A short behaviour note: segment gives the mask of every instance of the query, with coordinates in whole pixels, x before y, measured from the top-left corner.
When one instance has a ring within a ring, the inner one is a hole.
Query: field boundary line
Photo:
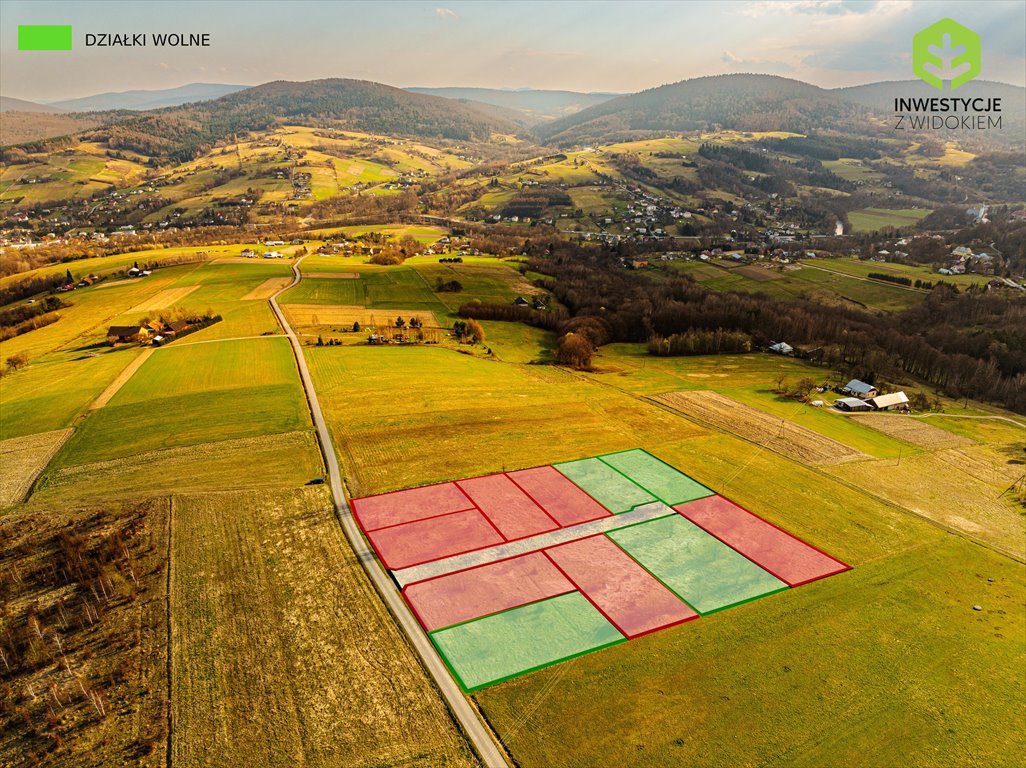
[[[291,345],[330,481],[329,485],[336,517],[352,549],[374,586],[394,617],[440,692],[452,715],[466,736],[470,745],[488,768],[506,768],[509,764],[493,733],[476,713],[434,645],[423,629],[363,538],[344,492],[340,464],[312,380],[299,339],[277,302],[277,297],[299,283],[302,277],[299,267],[303,257],[292,263],[293,281],[268,299],[269,304]]]

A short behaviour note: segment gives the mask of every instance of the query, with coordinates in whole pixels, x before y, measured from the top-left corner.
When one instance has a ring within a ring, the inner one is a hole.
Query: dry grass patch
[[[339,279],[356,280],[360,279],[360,274],[356,272],[304,272],[303,275],[305,278],[320,279]]]
[[[349,326],[358,321],[362,327],[367,328],[383,325],[391,325],[398,316],[408,321],[415,316],[426,327],[439,327],[438,322],[433,313],[421,310],[383,309],[369,309],[363,306],[345,305],[285,304],[283,309],[292,324],[300,326],[335,325]]]
[[[167,500],[150,500],[126,505],[108,504],[72,510],[65,504],[14,511],[0,519],[0,593],[4,609],[0,617],[0,766],[60,765],[87,768],[126,765],[160,768],[165,765],[167,712],[167,605],[166,600]]]
[[[172,762],[175,766],[272,767],[470,766],[476,764],[438,696],[344,539],[323,488],[268,493],[252,492],[175,497],[172,523],[171,603],[172,607],[173,711]]]
[[[785,456],[807,464],[823,465],[863,459],[869,457],[837,441],[785,420],[711,391],[685,391],[658,395],[653,398],[683,413],[771,449]]]
[[[195,285],[176,288],[164,289],[145,301],[128,310],[129,313],[144,312],[167,308],[180,301],[200,287],[199,285]]]
[[[63,429],[0,441],[0,508],[10,506],[20,502],[26,497],[32,484],[74,430]]]
[[[952,448],[903,457],[899,463],[894,459],[877,460],[853,465],[853,472],[846,476],[849,481],[912,511],[989,543],[1020,558],[1026,555],[1026,516],[1005,491],[1023,475],[1023,465],[1009,463],[987,446],[973,446],[964,448]]]
[[[143,350],[118,376],[89,406],[89,410],[95,410],[104,407],[153,353],[155,349],[151,347]]]
[[[268,279],[253,289],[248,293],[242,297],[242,301],[257,300],[266,300],[289,285],[292,281],[293,277],[277,277]]]
[[[55,503],[63,499],[99,499],[144,497],[163,493],[267,487],[294,487],[323,474],[323,466],[313,433],[308,430],[287,433],[226,440],[141,453],[126,457],[69,466],[50,471],[37,487],[33,498]]]
[[[975,444],[973,440],[952,433],[919,420],[896,414],[854,414],[850,418],[889,436],[917,446],[928,448],[948,448]]]

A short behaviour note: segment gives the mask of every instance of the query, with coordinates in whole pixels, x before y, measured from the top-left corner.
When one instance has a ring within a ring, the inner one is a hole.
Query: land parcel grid
[[[353,500],[355,517],[412,610],[467,693],[599,649],[847,570],[848,566],[730,502],[642,449],[636,449],[568,462],[407,489]]]

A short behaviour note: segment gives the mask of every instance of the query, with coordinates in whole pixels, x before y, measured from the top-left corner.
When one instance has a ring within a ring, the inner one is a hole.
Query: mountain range
[[[183,161],[235,134],[300,120],[331,127],[385,134],[467,141],[485,141],[494,133],[518,135],[534,142],[560,147],[628,140],[658,134],[712,130],[866,133],[882,136],[893,131],[882,118],[893,118],[893,96],[937,96],[938,91],[919,81],[876,83],[849,88],[826,89],[796,80],[768,75],[737,74],[695,78],[625,95],[532,90],[516,91],[470,88],[402,89],[368,81],[335,78],[303,82],[277,81],[249,88],[214,84],[193,84],[168,91],[141,91],[116,94],[127,105],[131,93],[136,106],[190,98],[191,102],[147,110],[55,113],[56,108],[104,103],[107,94],[44,105],[5,98],[4,109],[14,108],[21,121],[47,123],[51,135],[58,135],[61,119],[81,130],[70,118],[92,121],[114,147],[129,148],[153,156]],[[1003,103],[1004,129],[981,138],[1021,144],[1026,117],[1026,88],[975,80],[959,89],[958,96],[1001,96]],[[209,100],[196,98],[226,88],[233,91]]]
[[[244,85],[205,83],[192,83],[175,88],[159,90],[134,90],[103,93],[85,97],[45,102],[45,105],[68,111],[146,110],[177,106],[194,102],[210,100],[251,87]]]

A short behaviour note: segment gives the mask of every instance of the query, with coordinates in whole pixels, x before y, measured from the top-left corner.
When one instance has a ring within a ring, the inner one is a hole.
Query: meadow
[[[938,461],[942,458],[852,420],[778,398],[768,388],[778,379],[826,373],[791,360],[762,355],[651,360],[635,345],[613,345],[595,359],[600,372],[581,376],[549,369],[477,359],[440,349],[310,348],[307,357],[342,459],[349,492],[355,496],[504,469],[508,470],[636,446],[645,448],[747,508],[855,567],[852,572],[717,615],[707,628],[689,624],[548,669],[474,693],[474,698],[521,766],[658,765],[689,763],[720,765],[768,763],[818,765],[837,759],[884,766],[898,759],[917,765],[945,765],[952,754],[966,748],[996,766],[1025,745],[1010,704],[1026,691],[1026,673],[1010,671],[1023,649],[1022,564],[907,512],[911,498],[880,499],[880,489],[907,483],[909,474],[894,474],[896,462]],[[664,391],[711,388],[877,457],[827,468],[805,467],[767,448],[667,412],[646,397]],[[921,725],[920,736],[894,746],[893,722]],[[630,718],[608,704],[609,696],[632,701]],[[945,499],[919,499],[934,510],[960,492],[945,485]],[[989,522],[968,507],[963,512],[982,528]],[[398,397],[385,397],[391,381],[402,381]],[[1006,536],[1009,529],[998,523],[993,535]],[[743,729],[745,741],[728,738]]]
[[[898,228],[909,227],[914,225],[931,213],[931,209],[900,209],[867,208],[848,213],[848,220],[853,232],[869,232],[878,231],[889,227]]]
[[[828,267],[830,260],[805,261],[803,268],[781,272],[766,270],[761,267],[748,268],[725,264],[721,266],[697,262],[678,261],[669,263],[669,268],[690,274],[703,285],[714,290],[761,293],[780,298],[785,298],[809,295],[827,303],[836,302],[849,302],[884,311],[899,311],[918,304],[924,295],[896,285],[856,278],[855,273],[850,277],[815,268],[821,263]],[[756,269],[764,271],[768,275],[757,275]]]

